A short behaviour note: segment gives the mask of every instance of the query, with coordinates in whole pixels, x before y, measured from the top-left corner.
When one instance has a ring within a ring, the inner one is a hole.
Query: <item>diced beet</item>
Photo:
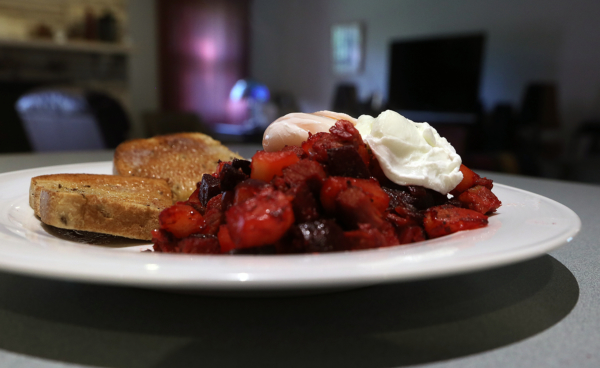
[[[251,178],[269,182],[275,176],[282,175],[282,170],[287,167],[299,161],[299,157],[293,152],[289,151],[285,152],[280,151],[278,152],[271,152],[259,151],[252,157],[251,171]]]
[[[437,206],[445,204],[448,202],[448,195],[445,195],[438,192],[434,190],[427,188],[426,189],[426,190],[433,199],[434,206]]]
[[[295,225],[290,231],[293,235],[289,242],[294,248],[291,252],[327,252],[339,250],[343,250],[344,242],[344,234],[341,227],[333,220],[321,220],[302,223]]]
[[[253,179],[247,179],[239,183],[235,188],[235,195],[233,203],[235,205],[239,204],[247,200],[255,195],[263,189],[269,186],[269,184],[261,180]]]
[[[333,214],[335,210],[335,201],[339,193],[354,184],[352,181],[357,179],[338,177],[328,177],[324,182],[320,194],[320,200],[322,205],[326,212]]]
[[[396,229],[397,228],[388,221],[383,221],[381,225],[377,228],[380,231],[383,236],[385,240],[385,245],[383,246],[391,246],[400,244],[400,242],[397,236]]]
[[[347,120],[342,120],[337,121],[329,130],[330,133],[338,138],[342,141],[347,143],[351,143],[357,145],[364,143],[361,136],[359,132],[352,123]]]
[[[412,205],[416,201],[414,197],[411,196],[406,187],[401,187],[404,189],[394,189],[387,187],[381,186],[382,190],[389,196],[389,200],[388,209],[391,210],[400,205],[407,204]]]
[[[321,132],[314,134],[309,134],[308,140],[302,143],[302,148],[306,156],[310,159],[315,160],[320,163],[326,164],[328,160],[327,150],[334,148],[342,147],[344,144],[340,142],[338,138],[329,133]]]
[[[230,164],[224,164],[219,174],[220,185],[221,191],[233,190],[237,184],[244,180],[248,178],[248,177],[241,169],[235,168]]]
[[[411,225],[403,227],[397,230],[397,236],[400,244],[405,244],[418,242],[426,240],[425,232],[422,227],[415,225]]]
[[[450,199],[449,199],[446,204],[454,206],[460,208],[465,208],[464,204],[460,201],[459,201],[458,197],[454,197]]]
[[[237,169],[241,169],[241,171],[245,174],[249,176],[251,172],[251,161],[240,159],[234,158],[232,162],[232,166]]]
[[[317,220],[320,216],[319,209],[319,205],[307,183],[303,183],[286,191],[286,194],[293,196],[293,200],[291,202],[296,222],[305,222]]]
[[[443,205],[430,208],[425,211],[424,222],[424,228],[430,238],[435,238],[457,232],[457,231],[473,229],[484,227],[488,224],[487,216],[475,211],[467,209],[454,207],[449,205]]]
[[[290,187],[290,186],[282,176],[275,176],[271,181],[270,183],[275,189],[283,192],[287,191]]]
[[[234,249],[235,249],[235,245],[231,239],[227,226],[228,225],[220,225],[217,235],[218,240],[220,245],[220,250],[222,253],[226,253]]]
[[[381,213],[385,212],[388,206],[389,202],[389,197],[381,188],[378,182],[374,179],[351,179],[351,185],[361,188],[368,196],[370,200],[373,204],[376,209]]]
[[[386,176],[377,159],[370,151],[369,154],[369,164],[368,168],[371,175],[374,178],[379,182],[382,188],[390,188],[392,189],[398,186],[398,185],[394,183]]]
[[[330,133],[337,137],[342,141],[351,143],[359,138],[362,140],[360,133],[356,129],[353,124],[346,120],[338,120],[329,130]]]
[[[268,245],[245,248],[238,248],[230,250],[227,254],[238,255],[262,255],[277,254],[277,249],[274,245],[270,244]]]
[[[394,225],[395,227],[400,228],[407,226],[416,224],[415,221],[409,218],[400,216],[394,213],[389,212],[385,214],[385,218],[388,222]]]
[[[344,146],[342,147],[334,148],[327,150],[328,158],[328,166],[327,164],[328,173],[332,176],[337,176],[357,178],[367,179],[371,176],[369,170],[355,147],[351,146]]]
[[[199,199],[202,205],[206,207],[210,199],[217,195],[221,193],[220,183],[219,179],[209,174],[203,174],[199,189]]]
[[[484,177],[478,177],[475,182],[475,185],[480,185],[485,187],[490,190],[494,189],[493,188],[493,181]]]
[[[293,152],[300,158],[304,158],[305,156],[304,150],[299,146],[291,145],[286,145],[280,150],[285,152],[289,151]]]
[[[210,235],[198,234],[194,234],[179,240],[177,243],[178,248],[180,249],[182,253],[191,254],[216,254],[220,253],[220,249],[219,242],[216,236]]]
[[[289,198],[281,192],[273,190],[271,187],[267,187],[253,197],[237,205],[232,206],[226,213],[227,225],[231,239],[237,248],[242,248],[266,245],[274,243],[284,235],[294,221],[294,216],[291,203]]]
[[[400,204],[392,210],[385,214],[387,215],[389,220],[394,219],[390,222],[395,223],[395,222],[400,226],[405,226],[401,224],[409,224],[422,225],[423,219],[423,215],[422,211],[418,211],[415,207],[409,204]],[[403,219],[403,221],[396,220],[396,217]]]
[[[170,243],[174,241],[173,235],[168,232],[164,230],[159,228],[160,229],[155,229],[151,231],[153,243],[154,242],[166,243]]]
[[[372,227],[367,227],[363,226],[359,230],[347,231],[344,234],[344,243],[345,249],[350,250],[359,250],[377,248],[386,246],[387,244],[385,237],[376,229]]]
[[[232,190],[227,190],[229,191],[225,191],[222,193],[221,202],[221,208],[223,212],[227,211],[234,203],[235,196],[235,192]]]
[[[358,224],[363,223],[367,223],[372,225],[377,228],[383,225],[383,212],[376,208],[369,196],[360,188],[355,186],[351,186],[341,191],[335,198],[335,214],[337,219],[349,229],[357,228]]]
[[[200,189],[200,181],[199,183],[198,181],[196,190],[191,194],[187,201],[182,202],[178,202],[178,203],[185,204],[191,206],[204,216],[205,208],[202,204],[199,197]]]
[[[393,209],[394,212],[401,217],[412,221],[416,224],[422,224],[423,218],[422,212],[418,211],[415,207],[409,204],[403,203],[405,204],[400,204]]]
[[[219,178],[219,175],[224,166],[224,165],[228,164],[230,165],[233,163],[230,161],[223,161],[219,160],[217,163],[216,169],[214,174],[212,175]]]
[[[350,122],[343,120],[338,120],[335,125],[330,128],[329,133],[321,132],[314,134],[309,134],[309,139],[302,144],[302,148],[306,156],[321,163],[326,164],[328,160],[327,150],[338,148],[345,146],[350,146],[355,148],[366,166],[368,167],[369,163],[369,157],[367,149],[358,131]]]
[[[389,201],[389,197],[379,185],[379,183],[374,179],[360,179],[341,177],[329,177],[324,182],[320,194],[320,200],[325,210],[330,213],[333,213],[335,209],[335,201],[338,194],[343,190],[349,187],[353,186],[361,188],[369,197],[370,201],[373,203],[380,213],[384,213],[388,207]]]
[[[323,181],[327,176],[327,175],[322,165],[315,161],[306,159],[302,159],[296,163],[285,168],[282,172],[283,179],[288,187],[302,186],[305,182],[313,192],[317,193],[320,191]]]
[[[501,201],[486,187],[480,185],[476,185],[459,195],[458,199],[463,205],[463,207],[473,210],[483,214],[489,214],[495,212],[501,205]]]
[[[177,204],[163,210],[159,216],[159,220],[160,228],[170,233],[177,238],[182,238],[194,233],[200,232],[205,224],[205,222],[202,215],[191,206],[182,204]]]
[[[448,200],[447,196],[430,189],[419,186],[397,186],[396,189],[386,188],[382,189],[390,196],[390,207],[394,208],[400,205],[401,203],[405,204],[409,204],[420,210],[423,210],[433,206],[445,204]]]
[[[153,248],[155,252],[174,253],[179,252],[177,245],[176,240],[170,233],[165,230],[161,229],[154,229],[152,232],[152,241],[154,245]]]
[[[196,185],[196,189],[194,191],[190,196],[187,201],[189,204],[194,203],[202,204],[201,203],[199,196],[200,190],[200,183],[199,181]]]
[[[344,120],[338,120],[334,126],[329,129],[330,133],[336,137],[345,144],[343,145],[349,144],[356,148],[364,163],[368,168],[369,164],[369,156],[368,151],[364,142],[360,134],[353,124],[348,121]]]
[[[417,203],[419,200],[408,192],[397,189],[392,189],[383,187],[384,192],[389,195],[390,199],[388,210],[392,211],[396,214],[403,218],[409,219],[414,222],[419,224],[422,223],[422,213],[411,203]]]
[[[205,225],[202,231],[203,234],[210,235],[216,235],[219,229],[219,226],[223,223],[224,219],[223,202],[223,194],[219,194],[211,199],[207,204],[204,218],[205,222]]]
[[[420,186],[407,186],[410,194],[415,199],[412,204],[417,208],[421,210],[426,209],[435,205],[435,202],[432,193],[425,188]]]
[[[416,219],[412,216],[401,216],[396,213],[386,213],[386,219],[389,224],[392,224],[395,230],[395,234],[397,239],[397,244],[403,244],[426,240],[425,234],[421,226],[422,224],[422,214],[420,219]]]

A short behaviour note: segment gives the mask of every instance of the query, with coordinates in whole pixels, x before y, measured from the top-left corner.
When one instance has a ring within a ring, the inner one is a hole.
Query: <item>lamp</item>
[[[251,79],[239,79],[233,86],[229,94],[228,108],[229,124],[216,124],[215,131],[220,134],[238,136],[249,136],[261,133],[272,120],[272,118],[268,112],[269,108],[270,93],[268,88],[263,84]]]
[[[235,101],[239,101],[243,99],[248,99],[253,100],[264,103],[270,100],[270,96],[269,89],[265,85],[250,79],[240,79],[235,83],[230,92],[230,100]]]

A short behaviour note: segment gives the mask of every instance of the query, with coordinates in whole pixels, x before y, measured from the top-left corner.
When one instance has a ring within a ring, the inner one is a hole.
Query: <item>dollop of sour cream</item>
[[[376,118],[366,115],[359,117],[356,127],[378,160],[385,175],[393,182],[402,185],[417,185],[432,189],[443,194],[447,194],[459,184],[463,177],[460,171],[461,159],[452,145],[427,123],[416,123],[393,111],[388,110],[382,113]]]
[[[308,133],[328,132],[331,127],[339,120],[347,120],[356,125],[358,120],[346,114],[328,111],[320,111],[313,113],[291,113],[281,117],[274,121],[266,130],[263,136],[263,149],[267,152],[273,152],[281,150],[286,145],[300,145],[308,139]]]
[[[417,185],[432,189],[446,195],[459,184],[463,177],[460,171],[461,159],[452,145],[427,123],[416,123],[389,109],[375,118],[364,114],[357,119],[345,114],[328,111],[321,111],[314,113],[291,113],[276,120],[266,130],[263,137],[263,149],[268,152],[280,151],[285,145],[299,145],[308,139],[308,133],[327,132],[340,119],[347,120],[353,123],[378,160],[384,173],[391,181],[400,185]]]

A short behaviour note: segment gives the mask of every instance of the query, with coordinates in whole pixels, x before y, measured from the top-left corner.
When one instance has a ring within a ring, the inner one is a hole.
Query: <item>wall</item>
[[[395,39],[479,31],[486,31],[488,39],[481,89],[483,103],[489,109],[499,102],[520,103],[524,87],[528,81],[553,81],[558,82],[563,120],[567,126],[572,126],[585,118],[600,115],[600,0],[370,0],[254,0],[252,16],[252,43],[251,66],[252,75],[273,89],[290,91],[297,97],[303,110],[310,111],[325,109],[330,106],[334,86],[340,81],[347,80],[356,82],[363,98],[375,92],[387,95],[388,43]],[[366,69],[359,75],[344,78],[333,75],[330,64],[330,28],[335,22],[362,20],[366,25]]]
[[[133,47],[129,63],[129,82],[131,101],[131,113],[133,122],[132,137],[142,137],[144,132],[142,125],[141,116],[144,111],[157,110],[159,106],[157,65],[158,61],[157,46],[157,38],[156,5],[154,0],[128,0],[129,28],[129,33]]]

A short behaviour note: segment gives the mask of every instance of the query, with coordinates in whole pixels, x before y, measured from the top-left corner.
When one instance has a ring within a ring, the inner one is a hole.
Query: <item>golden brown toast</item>
[[[123,143],[116,148],[114,158],[114,172],[119,175],[166,179],[172,190],[174,201],[186,201],[196,188],[196,183],[200,181],[204,173],[214,173],[218,160],[225,161],[230,161],[234,158],[242,159],[242,157],[228,149],[219,142],[206,135],[199,133],[179,133],[169,135],[157,136],[152,138],[131,140]]]
[[[55,174],[34,177],[31,181],[29,202],[36,215],[46,224],[65,229],[86,231],[121,236],[129,238],[151,240],[151,230],[159,227],[158,218],[161,211],[172,204],[171,190],[165,180],[107,175],[85,174]]]

